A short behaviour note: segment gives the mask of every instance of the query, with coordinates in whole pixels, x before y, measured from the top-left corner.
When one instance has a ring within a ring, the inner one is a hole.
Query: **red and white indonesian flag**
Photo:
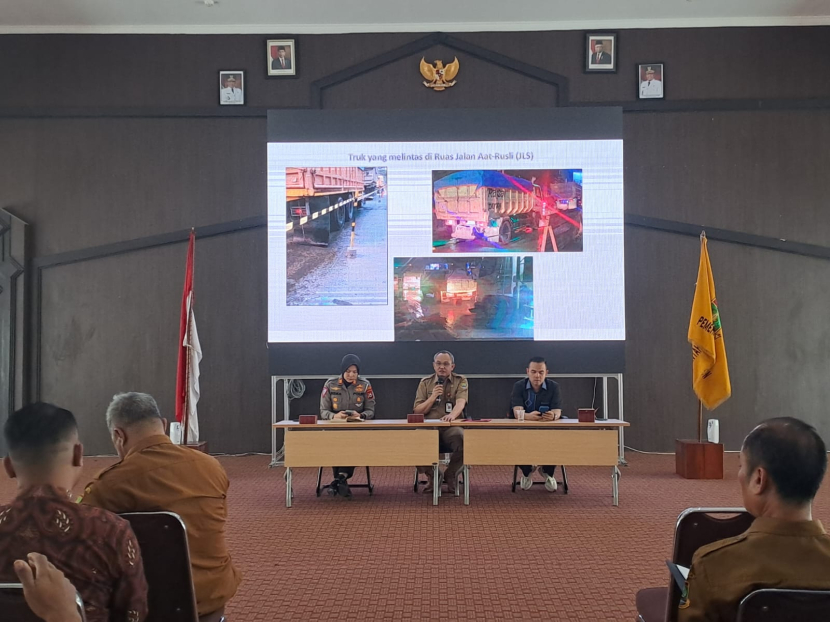
[[[185,279],[181,309],[176,398],[176,420],[182,425],[182,444],[199,442],[199,430],[197,412],[197,404],[200,396],[199,381],[199,364],[202,358],[202,353],[195,323],[193,281],[195,241],[195,231],[191,229],[187,258]]]

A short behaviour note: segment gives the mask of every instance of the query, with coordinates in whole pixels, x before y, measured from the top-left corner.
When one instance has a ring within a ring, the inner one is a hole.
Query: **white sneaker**
[[[526,476],[522,475],[520,483],[521,490],[527,490],[531,489],[533,484],[531,476]]]
[[[554,492],[557,490],[558,484],[555,477],[545,474],[545,486],[546,490],[550,492]]]

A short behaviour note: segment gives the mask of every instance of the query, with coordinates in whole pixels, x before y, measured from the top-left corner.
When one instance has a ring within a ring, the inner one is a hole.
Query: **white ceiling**
[[[830,25],[830,0],[512,0],[321,0],[215,0],[215,6],[205,6],[208,0],[0,0],[0,33],[229,33],[296,34],[316,33],[549,30],[788,25]]]

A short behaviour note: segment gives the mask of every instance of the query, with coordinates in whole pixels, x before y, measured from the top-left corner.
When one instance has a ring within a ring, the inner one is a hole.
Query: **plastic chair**
[[[373,485],[371,482],[370,471],[369,466],[365,467],[367,482],[366,484],[349,484],[349,489],[359,488],[363,488],[367,489],[370,496],[373,494]],[[316,496],[320,497],[323,490],[331,489],[332,485],[330,484],[322,485],[322,481],[323,467],[319,467],[318,471],[316,489]]]
[[[198,622],[198,618],[186,530],[186,526],[179,515],[171,512],[138,512],[119,515],[130,522],[137,539],[143,560],[145,575],[148,585],[148,615],[145,622]]]
[[[565,466],[559,464],[561,471],[563,480],[562,481],[563,486],[564,494],[568,494],[568,482],[566,470]],[[514,466],[512,486],[511,491],[515,494],[518,481],[518,475],[519,469],[518,465]],[[545,481],[533,481],[532,484],[535,485],[544,485]]]
[[[42,622],[42,619],[33,613],[25,599],[23,593],[23,586],[19,583],[0,583],[0,610],[3,622]],[[85,612],[82,599],[76,591],[75,600],[82,622],[86,622]]]
[[[695,552],[701,547],[716,541],[740,535],[750,527],[755,518],[743,508],[689,508],[679,515],[676,525],[672,562],[689,568]],[[677,612],[681,594],[674,580],[669,578],[669,588],[649,588],[637,591],[636,606],[638,613],[638,622],[674,622],[677,618]]]

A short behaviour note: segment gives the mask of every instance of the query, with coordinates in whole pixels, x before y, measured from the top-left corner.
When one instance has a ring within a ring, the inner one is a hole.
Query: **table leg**
[[[441,479],[440,481],[441,474],[438,463],[433,463],[433,505],[436,506],[438,505],[438,500],[441,488]]]
[[[286,508],[292,507],[292,499],[293,495],[292,484],[292,471],[290,467],[287,467],[285,472],[286,488]]]
[[[468,465],[463,465],[464,491],[464,505],[470,505],[470,469]]]
[[[618,484],[621,474],[617,466],[614,466],[612,473],[612,485],[613,505],[618,507],[619,503],[619,489]]]

